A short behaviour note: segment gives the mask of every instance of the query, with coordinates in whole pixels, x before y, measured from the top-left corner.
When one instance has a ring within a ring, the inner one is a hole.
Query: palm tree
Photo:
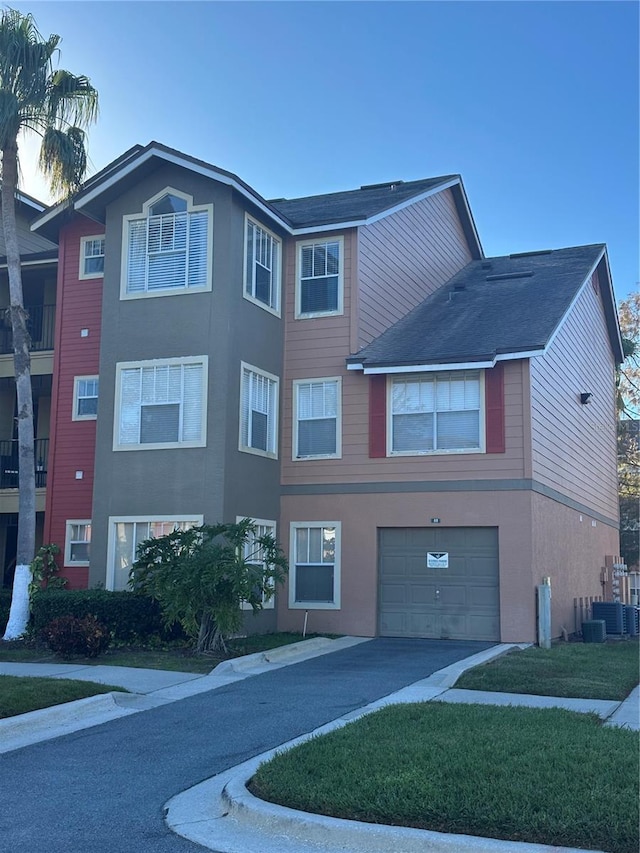
[[[16,386],[19,456],[19,505],[17,555],[10,616],[4,639],[15,639],[25,632],[29,614],[28,586],[31,580],[30,565],[35,555],[35,484],[33,412],[28,331],[22,291],[21,266],[16,226],[15,199],[18,182],[18,138],[21,133],[34,132],[42,137],[39,165],[49,179],[53,191],[70,193],[80,185],[86,169],[86,157],[83,129],[97,117],[97,93],[87,78],[52,67],[61,37],[52,34],[45,40],[39,32],[32,15],[6,9],[0,13],[0,150],[2,155],[1,170],[1,210],[6,250],[10,297],[9,313],[12,327]]]

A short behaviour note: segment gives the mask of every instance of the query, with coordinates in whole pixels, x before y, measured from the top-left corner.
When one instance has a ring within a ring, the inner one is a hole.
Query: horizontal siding
[[[55,249],[56,245],[40,235],[30,230],[30,223],[25,217],[20,215],[19,211],[16,211],[16,221],[19,251],[23,255],[48,251]],[[6,247],[3,230],[0,227],[0,255],[6,255]]]
[[[447,189],[360,229],[358,258],[359,276],[359,319],[358,348],[364,346],[411,310],[425,298],[443,284],[472,259],[460,222],[451,190]]]
[[[424,456],[369,458],[369,377],[357,372],[341,370],[332,373],[327,362],[323,367],[309,367],[308,373],[294,378],[309,378],[333,375],[343,375],[342,458],[335,460],[292,461],[292,382],[286,382],[283,391],[285,417],[282,424],[282,481],[284,485],[311,483],[356,483],[406,481],[487,479],[520,478],[524,476],[523,428],[523,361],[505,362],[505,423],[506,451],[502,454],[457,454]]]
[[[80,242],[82,237],[96,234],[99,227],[93,222],[79,218],[61,231],[60,260],[58,275],[56,345],[54,355],[54,369],[52,411],[52,436],[48,480],[45,538],[64,548],[67,519],[91,519],[95,449],[96,421],[72,421],[74,381],[75,376],[97,375],[99,370],[100,335],[102,294],[102,278],[79,280]],[[77,583],[87,575],[87,569],[75,570],[78,574]],[[83,329],[89,329],[88,337],[80,336]],[[83,471],[82,479],[76,479],[76,471]]]
[[[597,289],[597,276],[595,272],[592,281],[586,285],[546,354],[531,360],[530,374],[531,378],[532,470],[535,479],[613,519],[618,517],[616,454],[615,365],[609,342],[602,304]],[[582,405],[578,399],[581,392],[590,392],[593,396],[588,405]]]
[[[295,320],[296,241],[290,241],[284,254],[285,331],[285,347],[283,380],[281,388],[281,405],[280,438],[283,482],[290,482],[288,471],[293,465],[291,445],[292,397],[293,380],[333,376],[343,376],[347,381],[346,359],[350,352],[350,324],[352,283],[354,275],[354,258],[355,231],[349,230],[344,233],[344,313],[340,316],[323,317]]]

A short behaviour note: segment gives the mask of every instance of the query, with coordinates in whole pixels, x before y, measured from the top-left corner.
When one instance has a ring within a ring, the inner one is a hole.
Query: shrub
[[[41,590],[34,595],[32,603],[32,627],[37,634],[54,619],[67,615],[81,618],[88,615],[93,615],[108,628],[115,642],[131,642],[145,640],[156,635],[164,639],[177,638],[175,631],[164,629],[159,604],[148,596],[124,591],[90,590]]]
[[[61,657],[66,659],[76,655],[93,658],[97,656],[108,648],[111,638],[108,628],[97,620],[94,616],[88,615],[82,618],[67,615],[51,621],[41,632],[42,639],[53,652]]]

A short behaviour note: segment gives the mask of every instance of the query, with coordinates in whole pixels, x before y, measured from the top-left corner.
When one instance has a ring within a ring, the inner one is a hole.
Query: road
[[[202,853],[203,848],[171,833],[163,822],[163,806],[172,796],[220,772],[425,677],[450,664],[490,647],[490,643],[425,640],[378,639],[238,682],[228,686],[0,756],[0,853]]]

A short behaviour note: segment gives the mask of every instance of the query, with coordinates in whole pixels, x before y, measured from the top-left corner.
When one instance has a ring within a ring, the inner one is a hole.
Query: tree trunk
[[[26,631],[29,615],[29,603],[28,588],[31,579],[30,565],[35,555],[35,524],[36,520],[33,410],[29,347],[30,341],[27,327],[22,288],[20,255],[17,234],[15,210],[15,194],[17,187],[17,143],[2,150],[2,191],[1,195],[3,228],[6,247],[10,297],[10,315],[13,339],[16,388],[19,456],[19,481],[17,556],[10,615],[4,638],[8,640],[16,639]]]
[[[222,632],[221,632],[210,613],[204,613],[201,620],[196,651],[199,653],[213,652],[217,653],[222,652],[226,653],[227,649]]]

